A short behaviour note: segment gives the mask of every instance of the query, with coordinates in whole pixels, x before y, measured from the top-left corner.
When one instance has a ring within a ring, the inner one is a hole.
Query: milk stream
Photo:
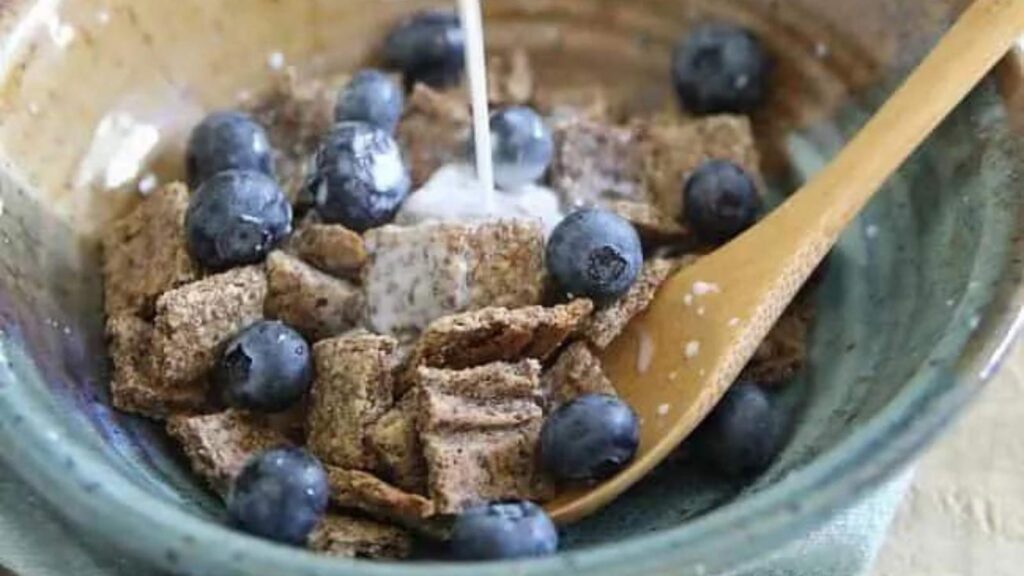
[[[458,0],[460,14],[466,38],[465,47],[465,58],[471,98],[473,127],[477,176],[483,188],[484,205],[486,213],[492,213],[494,209],[494,177],[492,159],[492,141],[489,126],[489,112],[486,67],[485,49],[480,0]]]

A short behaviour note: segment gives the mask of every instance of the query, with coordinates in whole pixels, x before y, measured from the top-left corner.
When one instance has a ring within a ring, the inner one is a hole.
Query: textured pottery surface
[[[197,485],[155,425],[110,411],[107,397],[95,231],[135,202],[140,179],[180,177],[183,137],[203,112],[254,97],[280,77],[279,59],[305,73],[346,71],[367,61],[385,30],[400,14],[428,3],[342,0],[69,0],[0,3],[0,456],[74,524],[153,565],[177,572],[230,576],[274,574],[508,574],[508,568],[389,565],[331,560],[253,540],[219,526],[220,504]],[[870,207],[829,260],[809,367],[787,394],[797,421],[789,447],[773,468],[752,486],[730,486],[670,462],[609,509],[566,533],[567,554],[515,568],[517,574],[722,574],[738,568],[818,524],[899,470],[987,380],[1014,317],[1020,313],[1024,220],[1024,144],[1008,120],[1008,107],[992,81],[976,91]],[[540,85],[605,84],[626,110],[672,106],[667,77],[669,47],[688,22],[708,16],[742,21],[762,33],[776,56],[780,80],[772,105],[756,119],[770,178],[778,192],[790,190],[831,156],[950,20],[951,3],[847,0],[691,2],[567,0],[487,0],[491,46],[527,45],[538,68]]]

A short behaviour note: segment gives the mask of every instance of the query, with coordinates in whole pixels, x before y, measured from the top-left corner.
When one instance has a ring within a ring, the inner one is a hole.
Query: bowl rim
[[[37,410],[23,409],[41,400],[32,398],[29,386],[8,386],[0,399],[0,436],[6,440],[3,460],[28,482],[64,516],[80,527],[103,527],[95,532],[126,552],[172,569],[178,568],[174,556],[193,558],[199,566],[225,574],[257,574],[241,570],[246,563],[267,572],[289,570],[303,573],[363,576],[436,576],[440,570],[453,576],[507,576],[510,572],[526,576],[577,573],[604,575],[621,574],[620,566],[629,565],[635,573],[672,566],[679,572],[690,566],[697,575],[713,569],[743,565],[786,543],[793,534],[803,534],[896,474],[950,422],[996,373],[1024,326],[1024,285],[1018,285],[1004,307],[990,311],[963,355],[948,367],[927,362],[913,378],[921,382],[904,388],[885,409],[830,450],[770,488],[745,498],[742,504],[719,509],[687,523],[655,534],[637,536],[616,544],[565,552],[550,558],[513,563],[456,564],[440,563],[376,563],[332,558],[258,539],[196,516],[124,479],[111,465],[92,455],[81,439],[62,436]],[[15,376],[10,366],[0,362],[0,383],[37,375]],[[951,380],[957,384],[936,395],[933,387]],[[146,534],[141,540],[114,537],[127,534]],[[10,425],[14,413],[23,415],[19,425]],[[945,340],[938,346],[967,344]],[[94,486],[92,491],[81,490],[86,483]],[[6,346],[0,339],[0,357]]]
[[[192,558],[197,566],[224,574],[257,574],[245,569],[359,576],[435,576],[441,571],[452,576],[546,575],[585,572],[590,575],[620,574],[624,564],[635,574],[671,567],[675,573],[741,566],[780,547],[791,535],[805,533],[900,472],[990,381],[1024,329],[1024,285],[1013,279],[1024,263],[1016,263],[1018,270],[1008,267],[998,282],[996,298],[984,308],[984,316],[976,330],[949,330],[904,387],[882,411],[822,455],[765,490],[746,497],[741,504],[720,509],[676,527],[612,544],[565,552],[549,558],[513,563],[456,564],[378,563],[331,558],[261,540],[198,517],[128,481],[114,467],[91,454],[83,439],[63,436],[43,417],[44,410],[25,409],[43,401],[32,395],[35,385],[18,385],[19,380],[39,379],[33,372],[16,373],[10,363],[0,362],[0,443],[6,447],[0,457],[62,515],[80,528],[89,528],[118,548],[172,570],[181,569],[180,558]],[[0,53],[11,56],[17,36],[10,25],[31,2],[21,0],[0,15],[0,31],[5,37]],[[4,339],[0,337],[0,359],[8,352]],[[87,482],[94,490],[81,490]],[[1017,219],[1024,222],[1024,209]]]

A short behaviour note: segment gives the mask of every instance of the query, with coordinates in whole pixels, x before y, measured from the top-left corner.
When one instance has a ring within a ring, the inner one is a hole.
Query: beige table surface
[[[964,418],[923,459],[911,490],[892,528],[891,534],[876,566],[875,576],[1024,576],[1024,343],[1020,343],[1011,355],[1006,367]]]

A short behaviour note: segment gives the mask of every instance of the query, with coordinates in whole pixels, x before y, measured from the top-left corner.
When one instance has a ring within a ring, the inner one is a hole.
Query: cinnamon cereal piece
[[[326,515],[309,537],[308,546],[311,550],[335,557],[346,558],[377,559],[403,559],[411,556],[413,544],[410,534],[401,528],[361,518],[336,514]]]
[[[414,189],[420,187],[440,167],[465,156],[465,148],[469,137],[470,117],[468,102],[462,91],[439,92],[421,84],[416,84],[408,100],[406,112],[397,129],[397,137],[409,166]]]
[[[300,226],[290,241],[290,247],[298,257],[326,273],[339,278],[359,280],[367,258],[365,247],[361,236],[341,225],[335,224],[308,223]]]
[[[359,510],[379,519],[396,522],[406,526],[415,527],[422,525],[435,514],[434,503],[422,496],[403,491],[366,472],[327,466],[331,500],[337,505],[344,508]]]
[[[763,385],[778,385],[787,382],[804,366],[807,354],[807,337],[814,314],[814,306],[807,300],[798,300],[787,309],[765,339],[760,345],[744,371],[744,376]]]
[[[182,183],[172,183],[144,198],[136,209],[113,224],[103,239],[104,259],[103,265],[105,296],[105,310],[108,315],[123,314],[134,314],[148,319],[152,317],[155,301],[163,293],[197,279],[201,275],[198,267],[189,256],[186,244],[184,222],[189,200],[189,191]]]
[[[339,335],[357,326],[363,320],[364,302],[362,291],[350,282],[325,274],[295,257],[276,250],[267,258],[268,293],[265,310],[268,317],[280,320],[296,329],[313,342]]]
[[[617,395],[616,390],[604,373],[600,361],[585,342],[575,342],[564,349],[556,361],[544,374],[541,381],[548,409],[552,410],[565,403],[579,396],[591,393]]]
[[[133,315],[122,314],[108,317],[106,329],[113,366],[111,385],[112,401],[115,407],[121,410],[160,419],[175,413],[199,411],[205,403],[205,390],[200,386],[165,387],[160,379],[154,377],[151,349],[153,328],[151,324]]]
[[[154,373],[166,388],[192,388],[205,390],[204,377],[214,366],[223,344],[242,329],[261,319],[267,290],[267,283],[262,267],[251,266],[227,271],[165,293],[157,300],[153,339]]]
[[[191,464],[193,471],[203,478],[219,493],[226,494],[232,480],[251,456],[269,449],[290,445],[288,439],[272,427],[260,416],[230,410],[222,413],[196,416],[174,416],[168,422],[167,429],[169,434],[180,443]]]
[[[527,358],[544,360],[560,347],[563,342],[580,328],[593,310],[592,301],[582,299],[550,308],[535,306],[514,309],[500,308],[488,308],[441,318],[430,325],[413,347],[408,365],[412,369],[421,366],[461,369],[501,361],[515,361]]]
[[[525,499],[535,501],[545,501],[553,497],[553,487],[539,470],[537,448],[542,421],[538,419],[527,424],[511,428],[464,431],[432,432],[423,434],[424,451],[429,471],[429,494],[440,514],[456,514],[471,506],[487,502],[509,499]]]
[[[416,394],[409,392],[401,399],[398,404],[369,427],[366,436],[366,442],[378,463],[378,470],[384,477],[400,488],[415,493],[424,493],[426,484],[426,464],[423,458],[417,425],[417,416],[419,401]]]
[[[665,214],[672,216],[683,214],[683,187],[690,174],[707,160],[716,159],[732,161],[745,169],[756,182],[760,183],[759,157],[749,119],[744,116],[718,115],[689,120],[670,121],[658,119],[646,124],[647,150],[642,151],[646,162],[646,181],[653,200]]]
[[[290,200],[295,201],[305,181],[308,160],[334,122],[334,108],[339,90],[348,80],[347,74],[329,78],[313,77],[299,79],[293,69],[287,69],[269,95],[258,103],[252,112],[256,120],[265,127],[274,150],[276,174]]]
[[[377,332],[406,337],[414,335],[436,319],[455,313],[492,306],[518,307],[539,303],[543,295],[545,270],[543,265],[544,233],[537,223],[524,220],[508,220],[476,224],[428,223],[410,227],[387,226],[370,231],[365,235],[369,258],[364,277],[369,325]]]
[[[322,341],[314,345],[313,350],[316,377],[312,388],[308,427],[309,449],[326,463],[347,468],[373,469],[375,462],[363,443],[366,428],[390,409],[393,403],[393,373],[396,363],[397,342],[393,338],[362,333]]]
[[[573,207],[600,204],[606,201],[617,201],[646,202],[648,198],[647,188],[644,182],[645,152],[639,131],[632,127],[617,126],[584,118],[576,118],[556,124],[554,131],[555,151],[551,169],[551,180],[553,188],[561,194],[564,206]]]
[[[428,469],[428,492],[440,513],[453,514],[479,503],[513,498],[543,500],[550,496],[550,488],[537,466],[537,439],[544,416],[540,406],[540,365],[534,359],[514,364],[495,363],[477,368],[462,370],[446,370],[421,367],[418,372],[421,437]]]
[[[534,101],[537,109],[550,116],[551,121],[556,128],[563,123],[583,119],[597,122],[608,123],[613,114],[612,107],[607,97],[607,90],[603,87],[595,85],[579,86],[566,86],[553,83],[543,83],[536,86]]]
[[[488,77],[489,99],[491,103],[501,106],[528,104],[533,97],[535,83],[533,71],[528,52],[522,48],[517,48],[508,54],[491,56],[488,60]]]
[[[498,362],[475,368],[454,370],[420,367],[417,373],[420,430],[427,432],[442,430],[479,430],[499,428],[512,428],[535,421],[543,416],[538,403],[540,399],[540,364],[535,360],[527,360],[516,364]]]
[[[687,238],[689,233],[686,228],[655,205],[649,202],[618,201],[604,202],[604,207],[617,214],[631,223],[645,242],[654,244],[677,243]]]
[[[669,259],[655,258],[645,263],[640,275],[626,295],[607,307],[596,311],[582,330],[584,336],[598,349],[606,348],[623,330],[634,317],[644,311],[649,306],[661,284],[678,268],[679,262]]]

